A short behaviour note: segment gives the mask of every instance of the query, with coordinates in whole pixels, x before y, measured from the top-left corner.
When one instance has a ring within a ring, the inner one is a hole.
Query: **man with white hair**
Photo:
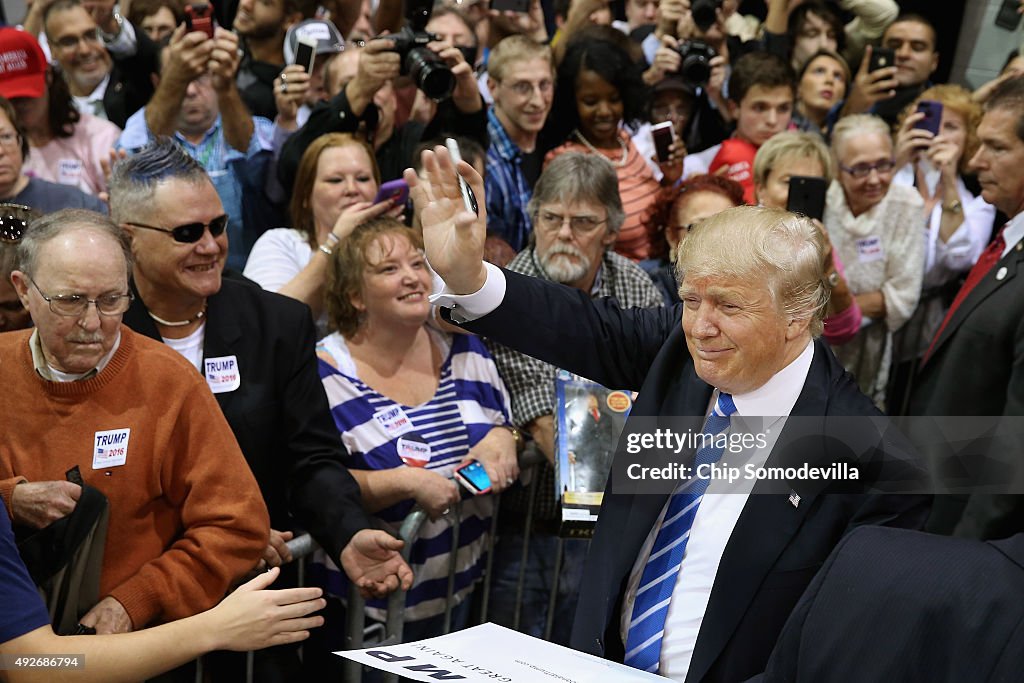
[[[424,153],[423,180],[407,170],[430,264],[445,283],[433,300],[454,323],[610,387],[639,391],[617,451],[584,572],[571,646],[679,681],[742,681],[762,671],[785,619],[819,567],[847,530],[863,524],[920,527],[930,500],[919,495],[880,495],[878,490],[920,490],[921,474],[905,446],[819,338],[828,293],[822,269],[824,238],[809,220],[780,210],[744,207],[724,211],[694,227],[678,251],[681,303],[671,308],[625,309],[611,299],[592,299],[587,292],[501,270],[482,261],[487,215],[464,211],[455,169],[444,149]],[[774,481],[747,475],[733,487],[708,472],[741,456],[756,468],[780,471]],[[664,429],[691,440],[688,448],[631,447],[635,437],[653,437]],[[482,208],[483,180],[463,162],[457,171],[472,187]],[[754,437],[750,445],[724,458],[723,440],[733,443],[736,437]],[[635,472],[651,465],[676,475],[641,478]],[[794,474],[801,467],[832,472],[828,478]]]

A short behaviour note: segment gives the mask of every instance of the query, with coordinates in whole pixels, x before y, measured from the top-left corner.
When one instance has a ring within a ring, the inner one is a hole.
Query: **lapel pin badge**
[[[794,491],[792,491],[788,498],[789,502],[793,505],[794,508],[798,508],[801,501],[800,495]]]

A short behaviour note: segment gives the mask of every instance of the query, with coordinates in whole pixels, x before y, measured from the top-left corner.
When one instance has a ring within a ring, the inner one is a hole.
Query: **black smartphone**
[[[301,65],[305,69],[306,73],[311,74],[313,70],[316,54],[316,50],[318,42],[316,38],[312,38],[308,36],[301,36],[298,40],[295,53],[295,58],[293,63]]]
[[[883,68],[895,66],[895,52],[892,48],[878,47],[872,47],[871,55],[868,67],[870,73]]]
[[[205,33],[208,38],[213,38],[215,25],[214,20],[214,10],[212,4],[206,3],[189,4],[185,8],[185,19],[186,27],[188,32],[199,31]]]
[[[822,220],[824,215],[827,186],[827,181],[823,177],[800,176],[791,176],[789,182],[789,190],[787,204],[787,210],[796,213],[801,214],[813,219]]]
[[[530,8],[530,0],[491,0],[490,8],[499,11],[508,11],[522,13],[528,13]]]
[[[995,20],[995,25],[1010,31],[1015,31],[1019,26],[1022,16],[1018,11],[1019,4],[1019,0],[1004,0],[1000,7]]]
[[[665,163],[669,161],[670,155],[670,146],[675,140],[675,134],[673,122],[667,121],[652,126],[651,133],[655,148],[656,158],[661,163]]]
[[[941,102],[930,100],[923,100],[918,103],[917,112],[924,113],[924,118],[915,123],[914,128],[928,130],[934,135],[938,135],[940,130],[943,111],[943,106]]]

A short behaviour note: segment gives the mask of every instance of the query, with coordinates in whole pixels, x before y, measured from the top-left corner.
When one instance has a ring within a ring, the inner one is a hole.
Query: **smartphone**
[[[462,176],[457,174],[464,205],[467,210],[479,215],[479,209],[476,197],[471,188]],[[460,151],[456,140],[452,138],[446,138],[445,143],[452,160],[453,166],[462,160]]]
[[[397,205],[404,205],[408,199],[409,193],[409,187],[404,179],[396,179],[385,183],[381,185],[373,203],[375,204],[394,199]]]
[[[800,176],[791,176],[789,182],[789,190],[787,204],[787,210],[796,213],[801,214],[813,219],[822,220],[824,215],[827,187],[827,181],[822,177]]]
[[[456,468],[454,473],[457,480],[465,487],[475,495],[482,495],[490,492],[492,487],[491,481],[482,464],[475,460],[473,460]]]
[[[652,126],[651,133],[655,147],[656,157],[659,162],[664,163],[668,162],[670,157],[670,147],[675,141],[675,132],[673,122],[667,121]]]
[[[305,36],[299,37],[296,48],[294,63],[303,66],[307,74],[311,74],[313,70],[316,56],[316,50],[318,42],[316,38]]]
[[[871,56],[869,60],[868,70],[871,72],[884,68],[895,66],[895,52],[892,48],[878,47],[872,47]]]
[[[943,108],[942,103],[934,100],[923,100],[918,103],[917,112],[924,113],[924,118],[915,123],[914,128],[928,130],[934,135],[938,135],[940,130]]]
[[[214,18],[214,12],[212,4],[206,3],[189,4],[185,8],[185,17],[186,27],[188,32],[199,31],[205,33],[208,38],[213,38],[215,25]]]
[[[521,13],[528,13],[530,8],[530,0],[491,0],[490,8],[499,11],[507,11]]]
[[[1019,4],[1019,0],[1004,0],[999,8],[995,21],[995,25],[1010,31],[1015,31],[1019,26],[1022,16],[1018,11]]]

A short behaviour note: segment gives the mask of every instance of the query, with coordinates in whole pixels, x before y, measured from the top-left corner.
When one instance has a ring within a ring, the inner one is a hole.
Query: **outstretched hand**
[[[382,597],[400,587],[406,591],[412,586],[413,572],[400,554],[404,542],[382,530],[364,529],[355,534],[342,551],[340,558],[340,563],[348,578],[353,581],[364,597]]]
[[[473,167],[464,161],[459,162],[457,173],[447,149],[438,145],[433,151],[424,151],[422,157],[422,176],[417,176],[413,169],[406,169],[404,177],[409,186],[416,213],[422,226],[426,255],[431,266],[454,294],[471,294],[479,290],[487,279],[483,256],[486,238],[486,216],[483,180]],[[477,199],[479,213],[475,214],[464,207],[458,180],[460,175],[468,182]]]

